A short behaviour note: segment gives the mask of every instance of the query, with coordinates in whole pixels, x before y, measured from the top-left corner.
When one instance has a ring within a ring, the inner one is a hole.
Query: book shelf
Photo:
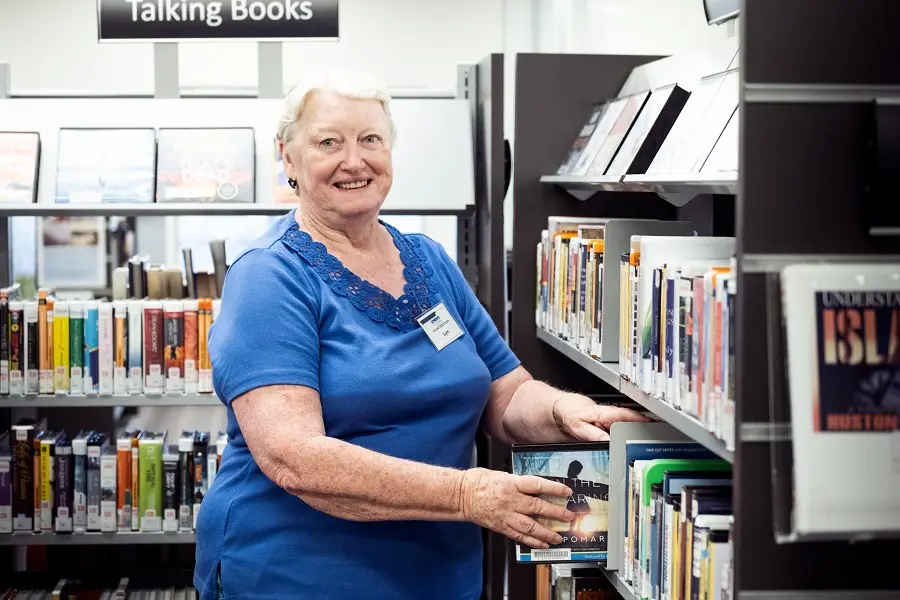
[[[97,532],[60,534],[50,533],[17,533],[0,535],[0,546],[87,546],[110,545],[149,545],[172,544],[193,544],[195,540],[195,535],[193,531],[168,533],[160,532],[129,532],[101,533]]]
[[[0,218],[27,216],[40,217],[81,216],[108,217],[114,216],[129,217],[210,216],[281,216],[290,211],[294,206],[285,204],[249,203],[134,203],[72,204],[35,203],[18,205],[0,204]],[[380,212],[385,215],[404,215],[415,214],[425,216],[457,216],[466,214],[468,210],[444,209],[437,208],[414,211],[403,209],[385,209]]]
[[[600,101],[665,85],[663,62],[657,57],[554,55],[517,55],[512,268],[512,347],[528,370],[554,385],[586,393],[615,390],[634,400],[683,433],[734,464],[734,596],[739,599],[770,600],[777,598],[890,598],[900,593],[900,571],[872,569],[885,556],[898,555],[900,543],[895,539],[790,543],[775,536],[775,514],[789,512],[791,498],[776,492],[772,471],[789,478],[793,465],[773,459],[790,454],[790,417],[773,413],[769,369],[786,361],[770,343],[767,277],[796,262],[896,262],[900,244],[896,235],[871,229],[874,138],[892,133],[881,129],[874,100],[896,103],[900,76],[890,65],[891,48],[900,48],[887,23],[900,18],[900,5],[883,0],[864,8],[848,0],[744,1],[741,16],[740,48],[734,65],[740,70],[739,170],[731,172],[580,177],[554,175],[594,104]],[[731,451],[701,423],[619,377],[618,364],[600,362],[535,324],[535,247],[550,215],[619,217],[690,221],[701,235],[725,235],[737,237],[735,363],[735,450]],[[513,564],[510,569],[510,600],[532,599],[535,595],[532,573]],[[636,598],[616,571],[603,571],[625,600]],[[821,39],[840,40],[823,52],[816,50]]]
[[[200,394],[154,395],[135,394],[131,395],[102,396],[68,395],[0,396],[0,408],[68,408],[103,407],[143,407],[222,406],[221,402],[215,394]]]

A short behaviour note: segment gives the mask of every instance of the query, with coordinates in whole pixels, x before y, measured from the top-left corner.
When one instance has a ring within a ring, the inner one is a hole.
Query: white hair
[[[315,71],[307,74],[292,88],[284,98],[282,110],[276,132],[277,139],[289,144],[292,137],[294,126],[300,119],[307,101],[311,92],[318,90],[328,90],[349,98],[378,101],[382,106],[388,119],[392,143],[396,137],[396,129],[390,110],[391,98],[386,86],[376,76],[367,73],[348,71]]]

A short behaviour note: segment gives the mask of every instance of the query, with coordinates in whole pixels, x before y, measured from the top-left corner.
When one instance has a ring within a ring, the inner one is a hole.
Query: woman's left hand
[[[557,400],[552,407],[553,417],[558,427],[564,433],[572,438],[582,441],[604,441],[609,440],[609,430],[612,424],[619,421],[640,422],[650,421],[647,417],[630,409],[597,404],[585,395],[573,394],[566,394]]]

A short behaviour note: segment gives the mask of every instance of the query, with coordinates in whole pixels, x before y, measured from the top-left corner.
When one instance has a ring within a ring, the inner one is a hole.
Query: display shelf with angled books
[[[0,396],[0,408],[59,408],[92,407],[144,407],[163,406],[170,407],[193,406],[222,406],[221,402],[215,394],[189,394],[155,395],[135,394],[131,395],[101,396],[71,395]]]
[[[673,407],[669,404],[644,392],[636,385],[621,378],[617,370],[617,364],[598,361],[568,342],[545,330],[537,328],[537,338],[547,344],[639,404],[695,441],[702,444],[729,462],[734,462],[734,453],[727,448],[725,442],[715,436],[698,420]]]
[[[191,531],[166,533],[162,532],[127,532],[105,533],[96,532],[59,534],[51,533],[26,533],[0,534],[0,546],[43,546],[118,545],[149,545],[172,544],[193,544],[195,540],[195,533]]]
[[[738,176],[736,170],[715,173],[696,173],[676,175],[672,174],[643,174],[619,176],[570,176],[548,175],[540,177],[541,182],[558,186],[582,199],[585,192],[595,193],[601,191],[630,191],[651,192],[659,194],[724,194],[737,194]]]

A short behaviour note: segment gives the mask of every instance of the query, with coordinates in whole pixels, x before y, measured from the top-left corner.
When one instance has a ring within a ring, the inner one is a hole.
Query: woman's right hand
[[[479,468],[466,470],[463,477],[461,507],[464,519],[504,535],[530,548],[543,549],[562,542],[562,536],[538,523],[533,516],[538,515],[566,522],[571,521],[576,517],[571,511],[538,498],[539,494],[563,497],[571,496],[572,491],[563,484],[535,476],[521,476]]]

